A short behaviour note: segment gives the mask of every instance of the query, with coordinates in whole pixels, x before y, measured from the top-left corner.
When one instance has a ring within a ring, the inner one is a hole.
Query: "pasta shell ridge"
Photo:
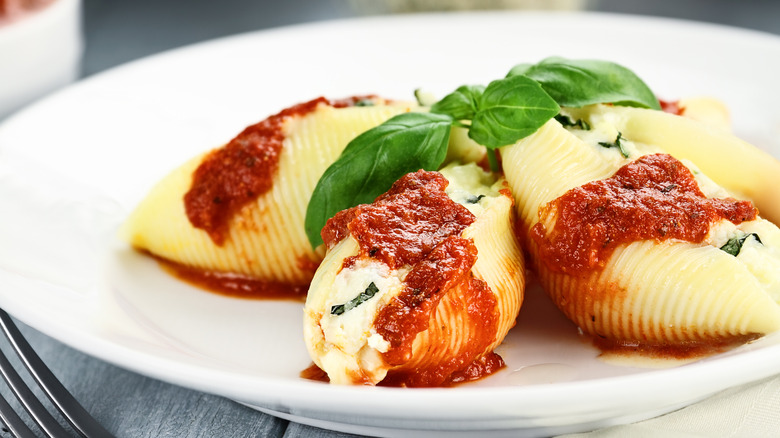
[[[615,169],[603,161],[602,156],[588,147],[583,147],[582,141],[567,131],[556,120],[551,120],[541,127],[537,132],[513,145],[502,148],[501,154],[507,180],[515,198],[519,218],[527,228],[537,221],[539,207],[564,194],[567,190],[594,180],[611,176]]]
[[[642,241],[623,246],[616,250],[602,271],[579,277],[553,272],[543,265],[538,268],[540,282],[556,304],[567,316],[588,334],[620,341],[661,345],[697,342],[773,332],[780,329],[780,309],[762,289],[751,273],[731,256],[716,248],[680,242],[663,242]]]
[[[597,113],[610,113],[610,119],[624,136],[632,141],[656,145],[679,159],[690,160],[704,173],[718,184],[731,192],[754,201],[763,216],[776,224],[780,223],[780,192],[775,188],[780,187],[780,161],[766,152],[731,134],[709,124],[663,112],[639,108],[595,106],[591,111]]]
[[[544,288],[558,307],[585,332],[594,336],[620,341],[660,345],[698,342],[765,334],[780,329],[780,309],[749,269],[748,265],[714,246],[675,241],[642,241],[620,246],[610,257],[603,269],[579,275],[569,275],[553,270],[540,261],[539,251],[533,239],[525,239],[531,262]],[[600,153],[552,121],[531,136],[503,149],[502,156],[507,179],[516,198],[521,234],[526,234],[540,219],[539,208],[570,189],[591,181],[611,176],[617,169],[616,164],[605,161]],[[555,212],[546,212],[541,220],[551,222],[555,220]]]
[[[381,355],[389,346],[372,337],[372,323],[381,308],[400,293],[407,271],[382,272],[368,262],[351,273],[352,269],[340,269],[344,259],[358,254],[358,246],[351,234],[329,250],[311,285],[305,308],[304,324],[308,349],[315,363],[328,373],[332,383],[377,384],[387,376],[391,380],[413,385],[426,383],[427,376],[455,371],[495,348],[514,324],[522,301],[525,284],[523,256],[514,234],[513,203],[511,198],[503,194],[498,194],[489,200],[481,200],[487,206],[477,216],[476,220],[461,233],[462,237],[472,239],[479,252],[475,266],[457,284],[445,291],[437,306],[428,318],[428,328],[417,334],[412,343],[411,354],[402,364],[392,365],[381,359]],[[339,338],[328,331],[332,318],[325,313],[332,302],[345,302],[369,281],[375,282],[381,292],[358,308],[352,309],[354,319],[349,323],[344,322],[344,332],[352,330],[345,325],[352,324],[359,327],[353,336]],[[486,283],[495,301],[494,312],[498,315],[494,331],[487,334],[490,338],[489,345],[482,351],[474,351],[474,340],[485,336],[485,325],[474,312],[474,292],[469,288],[473,278]],[[361,285],[351,292],[345,292],[335,284],[345,275],[354,275]],[[394,286],[389,287],[380,285],[381,281]]]
[[[214,243],[205,231],[193,227],[187,218],[182,199],[190,187],[192,174],[204,157],[200,155],[173,172],[156,185],[123,226],[122,234],[133,246],[146,250],[159,257],[188,266],[213,271],[234,273],[269,281],[293,284],[307,284],[323,254],[311,248],[304,231],[304,220],[307,205],[318,179],[327,167],[336,159],[348,142],[362,132],[409,108],[403,105],[381,105],[366,107],[336,108],[320,104],[313,113],[289,118],[283,127],[285,135],[278,170],[271,189],[243,208],[230,220],[228,237],[221,246]]]

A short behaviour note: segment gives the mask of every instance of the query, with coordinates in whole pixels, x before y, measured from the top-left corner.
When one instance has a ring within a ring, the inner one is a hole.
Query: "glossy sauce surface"
[[[492,352],[483,355],[469,364],[464,368],[454,372],[451,374],[437,386],[442,387],[447,387],[459,384],[478,380],[484,377],[488,376],[507,366],[501,356]],[[316,364],[313,363],[300,373],[300,377],[309,380],[318,381],[327,383],[330,381],[326,372],[319,368]],[[399,386],[406,385],[407,382],[397,374],[390,376],[378,384],[378,386]]]
[[[673,364],[678,361],[686,361],[697,360],[728,351],[739,346],[757,339],[762,335],[750,334],[743,335],[705,339],[698,341],[691,341],[672,344],[657,344],[626,341],[619,341],[593,336],[593,345],[601,351],[602,355],[615,362],[626,361],[649,360],[651,364],[655,362],[669,362]]]
[[[322,233],[325,243],[330,247],[350,233],[359,243],[359,255],[344,261],[344,267],[349,267],[356,259],[367,257],[378,259],[394,269],[404,266],[410,266],[402,292],[380,310],[373,323],[377,332],[390,343],[390,349],[383,355],[386,362],[399,368],[389,372],[383,384],[401,386],[439,386],[447,384],[454,373],[461,371],[462,379],[482,377],[481,372],[493,372],[496,368],[496,360],[490,362],[491,366],[470,367],[485,351],[494,340],[498,319],[496,298],[485,282],[470,276],[470,272],[477,258],[477,251],[472,240],[460,237],[461,232],[475,220],[474,215],[461,205],[451,200],[444,191],[449,182],[438,172],[419,171],[404,176],[372,204],[359,206],[340,212],[328,222]],[[419,333],[428,329],[439,301],[455,287],[468,301],[464,314],[474,335],[454,357],[411,370],[405,370],[402,366],[411,359],[413,342]]]
[[[174,276],[188,283],[210,292],[237,298],[252,299],[265,299],[288,300],[304,302],[306,297],[309,285],[295,285],[266,281],[231,273],[227,273],[205,270],[184,265],[155,256],[147,252],[146,254],[156,259],[164,269]]]
[[[702,242],[708,234],[711,224],[724,218],[735,224],[755,219],[758,212],[751,202],[732,199],[707,198],[700,190],[691,171],[676,159],[666,154],[645,155],[622,167],[610,178],[592,182],[568,191],[562,196],[540,208],[540,218],[553,214],[556,223],[549,231],[541,220],[531,228],[531,236],[539,247],[541,260],[552,270],[572,274],[576,274],[602,268],[617,245],[636,241],[677,239],[689,242]]]
[[[209,153],[193,174],[192,185],[184,197],[185,210],[190,223],[195,227],[206,231],[214,242],[219,245],[223,244],[227,236],[230,219],[243,207],[271,189],[279,164],[280,155],[285,137],[283,128],[286,121],[291,118],[303,116],[316,110],[319,105],[328,105],[338,108],[347,107],[372,98],[371,96],[357,96],[339,100],[329,100],[321,97],[288,108],[256,124],[249,126],[224,146]]]

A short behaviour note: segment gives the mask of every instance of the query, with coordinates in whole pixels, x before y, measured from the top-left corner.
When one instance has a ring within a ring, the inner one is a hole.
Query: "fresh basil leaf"
[[[317,248],[322,242],[321,231],[328,219],[340,211],[360,204],[373,202],[376,197],[385,192],[404,174],[422,169],[435,171],[445,159],[453,119],[447,115],[411,112],[398,115],[363,133],[350,142],[339,157],[323,174],[315,188],[307,208],[305,223],[305,230],[312,246]]]
[[[623,143],[624,138],[622,137],[622,133],[618,132],[617,136],[614,142],[610,143],[611,142],[599,142],[598,144],[606,148],[618,148],[621,154],[624,158],[628,158],[629,155]]]
[[[478,101],[477,110],[473,117],[468,136],[478,143],[489,148],[496,148],[515,143],[518,140],[532,134],[561,110],[558,104],[546,93],[536,81],[524,76],[513,76],[491,82],[485,89]]]
[[[526,73],[529,69],[533,67],[535,65],[528,63],[522,63],[516,65],[510,69],[509,74],[508,72],[507,77],[514,76],[522,75],[527,76]]]
[[[748,238],[752,236],[756,239],[758,243],[762,243],[759,237],[756,233],[749,233],[745,234],[731,238],[720,249],[733,256],[738,256],[744,243]]]
[[[331,314],[336,315],[340,315],[358,306],[373,297],[379,290],[375,283],[371,282],[364,292],[363,292],[348,302],[344,304],[339,305],[335,305],[331,307]]]
[[[477,111],[478,100],[483,93],[485,88],[484,86],[471,86],[465,85],[458,88],[453,92],[431,106],[430,112],[449,115],[456,120],[460,120],[471,119]]]
[[[510,70],[508,77],[522,74],[539,82],[544,90],[562,106],[577,107],[600,103],[610,103],[618,105],[642,107],[660,110],[660,104],[657,98],[647,85],[632,71],[613,62],[598,60],[574,60],[557,57],[550,57],[535,65],[522,64]]]

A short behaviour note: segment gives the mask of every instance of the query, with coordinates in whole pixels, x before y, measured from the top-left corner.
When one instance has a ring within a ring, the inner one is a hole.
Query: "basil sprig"
[[[479,95],[474,94],[481,89],[473,86],[469,88],[471,108],[469,112],[462,108],[458,111],[435,104],[431,108],[431,112],[447,114],[456,120],[470,119],[468,134],[474,141],[492,150],[513,143],[532,134],[545,123],[560,112],[560,106],[541,87],[539,83],[525,76],[514,76],[491,82]],[[445,103],[450,96],[462,94],[462,87],[440,101]],[[466,114],[471,117],[462,117]]]
[[[532,134],[548,121],[559,114],[561,106],[574,107],[603,103],[660,109],[658,101],[650,89],[632,72],[624,67],[606,61],[548,58],[535,65],[523,64],[514,67],[505,78],[494,81],[486,85],[464,85],[433,104],[428,113],[407,113],[396,116],[360,135],[350,142],[336,161],[325,171],[314,190],[306,212],[305,230],[312,247],[322,244],[321,231],[328,219],[340,211],[364,203],[369,203],[386,191],[404,174],[422,169],[438,170],[446,156],[450,131],[453,126],[467,127],[470,138],[487,148],[491,167],[497,167],[494,149],[508,145]]]

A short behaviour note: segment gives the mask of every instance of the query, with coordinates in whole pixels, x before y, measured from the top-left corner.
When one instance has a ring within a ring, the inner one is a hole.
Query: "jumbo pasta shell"
[[[730,255],[711,242],[693,243],[676,240],[643,240],[617,246],[602,268],[576,275],[551,268],[540,259],[540,248],[535,240],[529,237],[524,240],[541,284],[558,307],[585,332],[594,336],[620,342],[653,345],[678,345],[689,342],[710,342],[728,339],[745,339],[780,329],[780,307],[773,297],[777,274],[768,274],[765,279],[755,273],[762,270],[756,261]],[[507,180],[515,196],[521,227],[526,233],[540,221],[555,222],[554,214],[540,214],[540,208],[575,187],[611,176],[624,164],[633,160],[584,142],[552,120],[531,136],[501,150]],[[777,236],[777,227],[759,218],[730,228],[759,229],[769,238],[761,248],[771,260],[778,252],[769,236]]]
[[[472,206],[476,219],[456,237],[471,241],[478,251],[476,261],[465,276],[446,289],[425,323],[426,328],[414,336],[409,355],[399,362],[389,359],[390,342],[379,333],[377,327],[378,315],[402,293],[410,275],[410,266],[389,267],[386,263],[361,256],[358,241],[350,234],[329,250],[310,287],[304,313],[305,340],[313,362],[327,373],[331,382],[339,384],[376,384],[380,382],[410,386],[428,386],[447,383],[452,374],[475,362],[487,358],[501,342],[514,323],[522,301],[525,282],[523,257],[514,235],[513,202],[501,181],[474,191],[472,184],[465,184],[466,189],[450,197],[465,199],[476,193],[484,195]],[[496,322],[489,334],[490,340],[477,351],[472,351],[484,329],[472,312],[480,306],[470,284],[475,279],[488,285],[487,291],[495,302]],[[358,306],[340,315],[332,314],[333,306],[347,301],[371,284],[377,285],[378,293]],[[358,261],[345,268],[345,262],[356,257]],[[472,164],[468,172],[483,172]],[[461,175],[448,175],[451,181]]]
[[[752,200],[761,212],[762,216],[776,223],[780,223],[780,193],[777,189],[780,185],[780,161],[766,152],[727,132],[722,127],[663,112],[637,108],[594,106],[586,110],[591,115],[608,117],[610,122],[627,138],[635,142],[657,146],[675,157],[693,162],[704,174],[729,191]]]
[[[215,242],[208,232],[194,226],[188,217],[183,199],[193,185],[193,175],[208,154],[199,155],[170,174],[157,184],[132,214],[124,225],[122,233],[133,246],[147,251],[158,257],[190,267],[211,271],[237,274],[263,280],[291,284],[307,284],[323,254],[312,249],[304,232],[304,218],[309,199],[320,176],[355,136],[410,108],[407,104],[383,104],[379,100],[375,106],[353,106],[338,108],[325,103],[319,103],[313,111],[287,117],[282,124],[283,140],[276,172],[270,189],[243,207],[229,219],[224,242]]]

